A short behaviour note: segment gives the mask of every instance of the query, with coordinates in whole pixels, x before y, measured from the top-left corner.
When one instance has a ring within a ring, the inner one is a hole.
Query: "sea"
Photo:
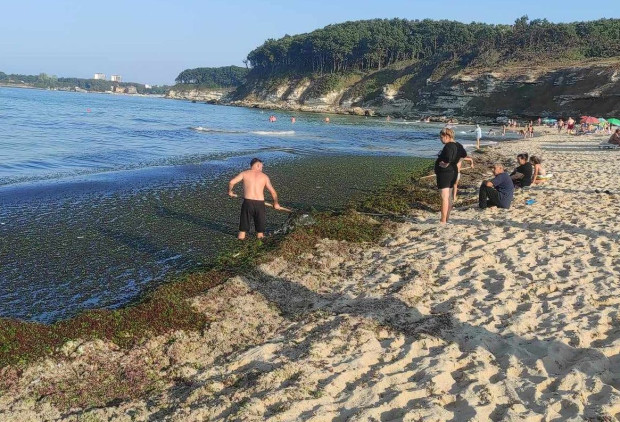
[[[244,168],[251,157],[261,157],[267,163],[293,163],[301,159],[328,160],[332,157],[434,157],[442,147],[437,134],[444,125],[397,119],[288,112],[213,105],[153,97],[51,91],[0,87],[0,316],[48,323],[69,317],[84,309],[121,306],[137,296],[153,282],[203,263],[199,252],[211,240],[179,235],[183,242],[170,239],[192,224],[219,233],[218,241],[228,245],[234,238],[234,224],[223,220],[199,220],[197,210],[220,186],[220,178]],[[473,126],[457,125],[454,129],[460,142],[470,149],[475,143]],[[150,237],[150,232],[168,228],[173,232],[171,236]],[[483,139],[484,145],[495,141]]]

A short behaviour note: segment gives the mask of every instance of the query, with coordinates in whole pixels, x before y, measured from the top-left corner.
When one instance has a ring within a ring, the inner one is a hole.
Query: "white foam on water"
[[[209,133],[248,133],[243,131],[226,130],[209,128],[207,127],[198,126],[196,127],[190,127],[189,129],[200,132]]]
[[[499,142],[491,141],[481,141],[480,145],[482,146],[489,145],[494,145],[498,143]],[[472,147],[476,147],[476,144],[472,143],[462,143],[461,141],[461,146],[462,144],[465,148]]]
[[[252,131],[248,133],[251,133],[256,135],[267,136],[273,136],[290,135],[294,135],[296,131]]]

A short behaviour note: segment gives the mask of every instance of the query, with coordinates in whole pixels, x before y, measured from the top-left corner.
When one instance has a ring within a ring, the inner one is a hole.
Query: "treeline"
[[[198,84],[210,88],[221,88],[236,87],[244,83],[246,75],[248,74],[249,70],[245,68],[237,66],[228,66],[226,67],[186,69],[178,75],[175,81],[181,84]]]
[[[248,54],[247,59],[256,72],[270,72],[278,70],[326,73],[376,70],[404,60],[423,59],[460,60],[464,65],[475,64],[487,66],[510,60],[537,59],[572,59],[615,56],[620,55],[620,19],[604,19],[595,21],[555,24],[543,19],[530,20],[525,16],[516,20],[514,25],[495,25],[480,23],[467,24],[445,20],[437,21],[429,20],[379,19],[341,23],[328,26],[310,33],[291,36],[287,35],[277,40],[271,38]]]
[[[98,79],[70,78],[57,77],[56,75],[48,75],[44,73],[36,75],[7,74],[0,71],[0,83],[18,85],[23,84],[37,88],[46,89],[72,90],[76,88],[97,92],[103,92],[110,91],[112,86],[130,87],[131,86],[135,87],[138,93],[145,94],[164,94],[169,90],[169,86],[158,86],[150,88],[146,88],[143,84],[127,82],[121,82],[121,83]]]

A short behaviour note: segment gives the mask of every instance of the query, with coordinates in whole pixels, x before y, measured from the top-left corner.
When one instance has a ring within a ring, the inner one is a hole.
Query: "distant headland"
[[[536,118],[540,116],[620,115],[620,19],[555,24],[543,19],[530,20],[525,15],[512,25],[498,25],[427,20],[377,19],[334,24],[309,33],[268,40],[248,54],[246,62],[247,69],[230,67],[189,69],[181,73],[168,93],[167,97],[260,108],[417,118],[426,117],[464,117],[469,120],[490,121],[507,117]]]
[[[105,77],[98,73],[91,79],[67,77],[59,77],[42,73],[35,75],[9,74],[0,71],[0,86],[24,88],[31,88],[62,91],[87,92],[112,93],[119,94],[164,95],[169,91],[170,87],[166,85],[152,85],[130,82],[121,82],[120,77],[116,75],[110,80],[106,80]]]

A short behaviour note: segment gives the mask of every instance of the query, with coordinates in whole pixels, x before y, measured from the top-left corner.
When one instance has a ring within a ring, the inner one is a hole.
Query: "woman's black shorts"
[[[244,199],[241,209],[239,231],[244,232],[249,232],[251,222],[253,219],[256,232],[259,233],[264,233],[266,228],[266,219],[265,202],[260,200],[256,200]]]
[[[438,189],[453,188],[457,180],[458,173],[454,171],[449,171],[447,172],[441,172],[436,174],[437,184]]]

